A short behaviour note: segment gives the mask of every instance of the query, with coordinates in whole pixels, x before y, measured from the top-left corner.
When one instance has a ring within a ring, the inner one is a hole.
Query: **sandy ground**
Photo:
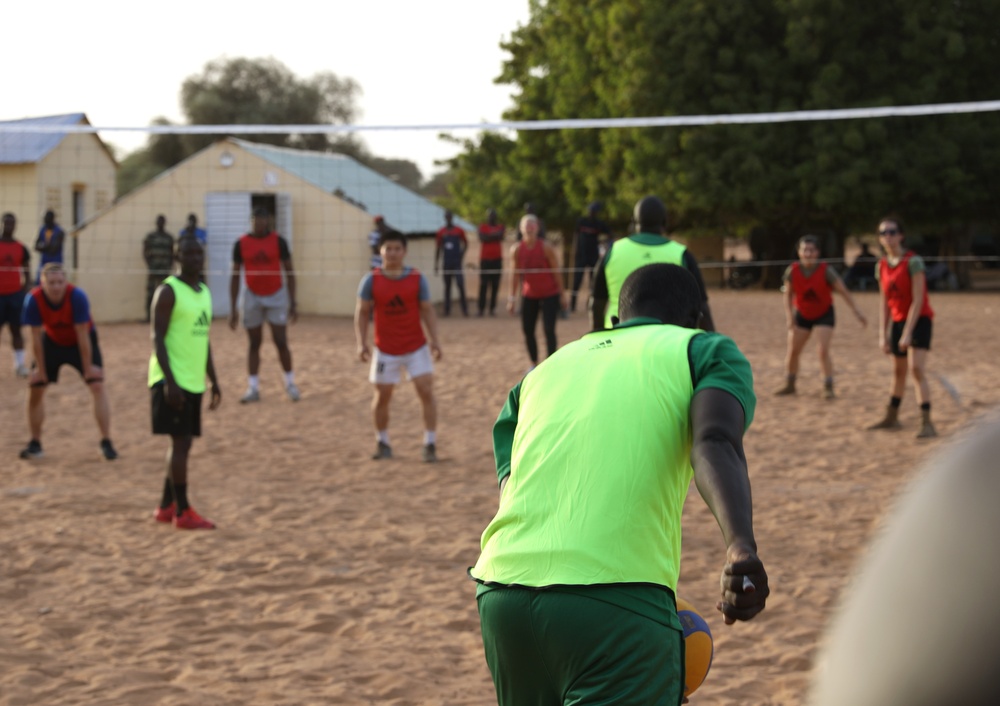
[[[393,461],[373,462],[366,367],[356,361],[350,320],[305,318],[290,330],[302,400],[296,405],[285,399],[273,346],[263,349],[262,403],[246,408],[236,403],[244,388],[245,339],[217,321],[211,336],[225,398],[221,409],[204,415],[205,432],[192,451],[191,482],[194,507],[220,525],[216,532],[180,532],[151,520],[162,482],[166,439],[150,435],[145,373],[149,348],[148,331],[140,324],[99,326],[109,383],[118,462],[101,461],[87,391],[71,369],[48,394],[43,459],[22,462],[16,454],[27,440],[23,383],[12,377],[9,334],[3,334],[0,391],[0,704],[468,704],[493,703],[492,685],[482,655],[473,585],[464,572],[477,559],[479,535],[497,506],[490,429],[506,394],[528,364],[515,320],[456,318],[441,320],[445,357],[438,367],[440,464],[420,464],[420,409],[410,385],[398,390],[392,409]],[[703,611],[717,639],[714,666],[693,704],[799,704],[804,699],[821,633],[860,556],[902,487],[929,454],[959,437],[983,412],[1000,404],[1000,295],[942,294],[932,298],[937,312],[931,361],[934,414],[941,438],[915,441],[918,414],[911,389],[903,403],[901,432],[865,432],[863,427],[879,418],[887,400],[889,361],[876,350],[873,328],[862,331],[842,304],[834,346],[838,399],[823,402],[814,345],[805,349],[798,397],[776,398],[770,394],[783,382],[784,322],[779,293],[713,292],[712,303],[718,327],[736,340],[753,364],[760,404],[746,443],[753,484],[760,552],[769,570],[773,593],[766,611],[754,622],[726,628],[713,609],[724,549],[715,523],[693,490],[685,518],[684,562],[679,593]],[[558,325],[563,342],[585,333],[588,320],[581,313]],[[861,294],[860,305],[875,319],[877,295]]]

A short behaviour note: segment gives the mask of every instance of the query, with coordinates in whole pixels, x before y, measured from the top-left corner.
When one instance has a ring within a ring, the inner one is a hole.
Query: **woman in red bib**
[[[519,288],[522,297],[521,308],[522,326],[532,368],[538,363],[538,348],[535,332],[539,311],[542,315],[548,357],[558,348],[555,331],[556,323],[560,310],[566,308],[568,301],[558,274],[559,266],[558,256],[553,248],[539,237],[539,220],[532,213],[521,218],[520,227],[523,239],[511,248],[512,272],[510,293],[506,310],[513,316],[516,310],[517,295]]]
[[[819,259],[820,253],[818,238],[810,234],[799,239],[797,249],[799,261],[789,266],[784,273],[784,300],[788,332],[788,345],[786,357],[786,385],[775,393],[785,395],[795,394],[800,355],[812,332],[816,333],[820,366],[824,379],[823,397],[827,399],[834,399],[833,370],[830,348],[835,320],[833,301],[833,291],[839,293],[850,306],[863,327],[867,325],[867,320],[856,304],[837,272]]]
[[[874,430],[894,430],[900,428],[898,412],[904,392],[908,370],[913,378],[917,398],[921,411],[921,428],[916,438],[929,438],[937,435],[930,418],[930,398],[926,366],[931,341],[933,312],[927,294],[926,267],[922,258],[903,246],[904,234],[902,222],[894,218],[885,218],[880,222],[878,230],[880,243],[886,253],[875,268],[880,292],[879,345],[883,353],[893,356],[893,374],[890,402],[883,419],[868,428]]]

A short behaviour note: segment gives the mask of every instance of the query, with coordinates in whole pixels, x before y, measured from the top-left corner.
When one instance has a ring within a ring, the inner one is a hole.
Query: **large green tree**
[[[1000,3],[990,0],[943,3],[936,0],[889,0],[880,4],[855,0],[745,0],[733,3],[707,3],[700,0],[598,0],[582,3],[565,0],[534,0],[529,23],[515,31],[505,48],[511,54],[497,80],[516,88],[508,119],[586,118],[743,113],[973,101],[996,98],[991,78],[1000,72]],[[503,181],[476,171],[492,165],[477,152],[497,153],[496,145],[482,137],[454,161],[453,195],[463,208],[480,182],[517,184],[520,189],[505,200],[511,206],[528,190],[562,200],[545,206],[567,221],[589,200],[601,198],[621,221],[633,201],[647,192],[662,195],[672,209],[675,227],[741,233],[757,230],[758,257],[790,258],[792,241],[807,229],[823,231],[839,243],[850,230],[868,227],[885,211],[898,211],[926,229],[953,230],[963,223],[997,219],[996,188],[1000,181],[1000,117],[992,114],[806,122],[764,125],[522,132],[503,149]]]

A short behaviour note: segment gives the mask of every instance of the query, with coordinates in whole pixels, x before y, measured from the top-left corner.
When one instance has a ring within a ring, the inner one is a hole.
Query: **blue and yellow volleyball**
[[[691,604],[681,598],[677,598],[677,613],[683,632],[685,643],[685,684],[684,697],[688,696],[698,689],[704,681],[710,669],[714,652],[714,645],[711,632],[707,623]]]

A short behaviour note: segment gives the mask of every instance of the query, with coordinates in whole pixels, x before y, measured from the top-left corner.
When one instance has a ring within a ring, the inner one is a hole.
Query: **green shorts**
[[[480,593],[477,599],[487,664],[492,674],[499,706],[551,706],[599,704],[622,706],[676,706],[682,702],[684,680],[682,631],[612,604],[575,593],[517,588],[498,588]]]

